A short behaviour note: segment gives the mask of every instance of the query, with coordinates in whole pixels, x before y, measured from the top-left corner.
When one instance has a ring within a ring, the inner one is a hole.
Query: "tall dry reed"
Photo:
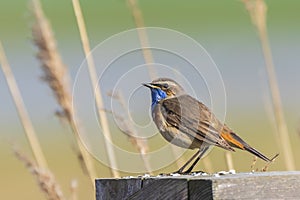
[[[230,170],[234,169],[233,159],[232,158],[232,154],[230,152],[226,152],[224,153],[225,157],[226,165],[227,165],[227,169]]]
[[[288,131],[283,112],[280,94],[276,78],[276,75],[273,62],[271,50],[268,37],[267,30],[266,21],[267,7],[264,0],[243,0],[243,2],[250,15],[253,24],[257,30],[261,44],[265,61],[265,63],[268,75],[269,85],[271,93],[273,105],[274,115],[275,113],[276,127],[277,127],[281,150],[283,154],[285,160],[286,170],[295,170],[295,163],[291,145]]]
[[[1,41],[0,42],[0,61],[4,75],[6,79],[9,89],[10,92],[13,99],[18,112],[18,114],[25,132],[28,141],[38,167],[46,169],[48,168],[46,160],[41,148],[40,144],[29,116],[21,94],[16,81],[13,74],[10,66],[6,57]]]
[[[145,29],[143,28],[145,27],[143,18],[142,13],[137,4],[136,0],[127,0],[128,7],[130,8],[135,24],[137,28],[138,35],[140,42],[144,59],[147,65],[148,69],[149,75],[151,79],[152,80],[158,77],[157,76],[155,69],[154,71],[152,64],[154,63],[154,61],[153,56],[150,48],[148,47],[150,47],[147,34]]]
[[[38,184],[40,188],[49,200],[64,200],[64,197],[59,185],[54,176],[48,168],[46,160],[41,148],[30,119],[25,106],[20,92],[8,62],[1,42],[0,43],[0,62],[10,90],[12,96],[20,118],[22,124],[28,141],[36,162],[31,161],[23,154],[15,149],[14,150],[15,154],[19,160],[23,162],[30,172],[36,177]]]
[[[95,66],[94,61],[91,54],[90,55],[91,50],[87,33],[79,1],[77,0],[72,0],[73,7],[77,22],[80,34],[82,44],[85,55],[87,61],[89,74],[92,87],[95,92],[95,97],[97,110],[97,114],[100,120],[101,127],[104,135],[109,141],[104,141],[105,143],[109,161],[111,173],[113,177],[119,177],[119,173],[117,169],[117,163],[112,145],[110,144],[112,140],[112,139],[107,118],[105,111],[103,111],[104,106],[103,105],[103,100],[101,92],[101,88],[99,85],[97,88],[97,75]]]
[[[151,49],[150,48],[149,40],[145,28],[144,20],[142,15],[142,11],[140,9],[136,0],[127,0],[127,4],[131,12],[134,21],[136,26],[139,39],[141,46],[142,51],[145,62],[147,65],[148,72],[151,80],[158,78],[155,69],[153,68],[154,60]],[[178,149],[171,145],[172,152],[174,157],[179,153]],[[183,159],[180,158],[176,160],[176,163],[177,167],[183,165]]]
[[[120,115],[117,113],[112,112],[114,111],[110,111],[116,118],[116,119],[119,123],[118,122],[118,127],[122,133],[123,133],[128,136],[128,137],[130,141],[137,149],[143,161],[145,168],[147,172],[148,173],[152,174],[152,170],[150,165],[149,160],[146,155],[149,149],[148,145],[146,140],[144,139],[139,138],[138,135],[137,131],[134,127],[132,123],[128,120],[131,117],[127,116]],[[114,94],[110,93],[108,93],[108,97],[109,96],[117,101],[121,106],[123,110],[123,113],[129,113],[128,108],[123,95],[120,90]]]
[[[72,108],[72,100],[71,96],[69,83],[69,79],[66,66],[63,63],[56,46],[56,42],[54,37],[52,31],[51,27],[48,21],[45,17],[42,10],[39,0],[33,0],[33,13],[35,22],[32,28],[33,40],[38,49],[38,53],[37,56],[41,63],[42,69],[44,73],[44,79],[51,89],[56,99],[62,110],[62,114],[67,120],[74,134],[77,144],[85,165],[86,169],[91,180],[92,185],[94,186],[94,180],[96,177],[93,160],[81,142],[80,138],[79,127],[75,120],[75,112]]]

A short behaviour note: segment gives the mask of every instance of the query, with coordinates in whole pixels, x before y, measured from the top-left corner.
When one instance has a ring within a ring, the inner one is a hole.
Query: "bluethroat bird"
[[[247,151],[267,162],[271,162],[278,154],[271,159],[268,158],[248,144],[235,133],[225,124],[221,123],[209,109],[208,107],[194,98],[187,94],[179,84],[173,80],[168,78],[159,78],[143,85],[151,89],[152,102],[151,107],[153,120],[162,136],[169,142],[180,147],[188,149],[199,149],[176,173],[190,173],[199,160],[203,157],[210,147],[217,146],[230,151],[235,151],[235,148]],[[195,160],[187,170],[183,170],[195,159]]]

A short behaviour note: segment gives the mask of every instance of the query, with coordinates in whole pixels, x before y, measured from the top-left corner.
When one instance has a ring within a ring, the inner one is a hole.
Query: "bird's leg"
[[[178,170],[176,172],[172,172],[175,173],[182,174],[184,169],[197,157],[199,157],[200,153],[201,155],[201,150],[199,149],[185,164]]]
[[[194,162],[190,167],[189,169],[182,173],[188,173],[192,172],[192,171],[194,167],[203,156],[205,153],[209,148],[208,146],[202,149],[198,149],[200,150],[196,153],[199,153],[199,155]]]

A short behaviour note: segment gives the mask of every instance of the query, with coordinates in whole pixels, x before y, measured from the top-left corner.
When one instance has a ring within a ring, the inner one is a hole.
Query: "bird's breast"
[[[153,107],[152,114],[152,116],[153,120],[162,136],[169,142],[177,146],[184,148],[190,149],[199,148],[202,144],[203,143],[198,140],[194,140],[194,138],[185,133],[182,132],[182,131],[175,127],[170,125],[166,120],[163,114],[161,113],[165,112],[164,108],[160,105],[162,104],[158,104]]]

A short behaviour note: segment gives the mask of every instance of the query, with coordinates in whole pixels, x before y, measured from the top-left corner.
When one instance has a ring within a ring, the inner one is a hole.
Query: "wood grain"
[[[269,172],[245,173],[222,175],[216,175],[194,176],[188,175],[139,178],[125,179],[96,179],[96,200],[109,199],[153,199],[157,200],[164,199],[178,199],[182,200],[187,199],[193,200],[200,199],[300,199],[300,171],[285,171],[281,172]]]

